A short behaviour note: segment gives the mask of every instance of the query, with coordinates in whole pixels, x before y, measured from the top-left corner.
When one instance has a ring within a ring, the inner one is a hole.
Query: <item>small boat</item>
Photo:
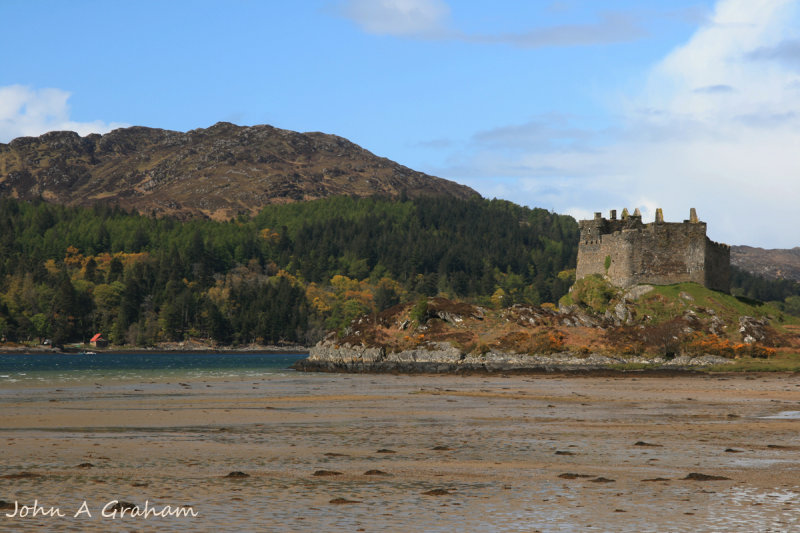
[[[78,355],[96,355],[96,352],[90,351],[81,351],[83,352],[79,352]]]

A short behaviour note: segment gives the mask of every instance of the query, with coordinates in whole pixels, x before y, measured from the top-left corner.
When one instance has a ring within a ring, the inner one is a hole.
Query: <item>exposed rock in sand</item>
[[[335,498],[329,501],[330,504],[340,505],[343,504],[350,504],[361,503],[361,501],[351,500],[346,499],[341,497],[339,498]]]
[[[120,512],[125,511],[130,511],[138,507],[136,504],[128,502],[122,501],[117,501],[117,503],[112,506],[108,507],[108,510]]]
[[[589,478],[593,476],[585,474],[567,473],[563,473],[558,476],[559,478],[564,479],[569,479],[569,480],[581,478]]]
[[[24,472],[17,473],[0,476],[0,478],[7,479],[25,479],[42,477],[42,474],[24,471]]]
[[[438,488],[440,489],[433,489],[422,493],[423,495],[438,496],[443,495],[447,495],[451,494],[450,490]]]
[[[706,481],[727,480],[731,479],[723,476],[709,475],[701,473],[694,473],[694,472],[687,475],[683,480]]]
[[[327,470],[317,470],[311,475],[318,477],[333,476],[337,476],[342,475],[342,473],[337,471]]]

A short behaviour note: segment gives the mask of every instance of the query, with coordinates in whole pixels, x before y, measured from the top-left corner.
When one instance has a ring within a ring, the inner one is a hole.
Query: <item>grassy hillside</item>
[[[608,344],[623,352],[640,353],[648,350],[666,353],[711,353],[728,356],[749,355],[757,356],[775,354],[774,349],[793,345],[800,330],[800,319],[784,312],[773,305],[708,289],[695,283],[685,283],[662,286],[640,286],[625,290],[613,286],[598,276],[591,276],[578,281],[561,300],[562,306],[572,306],[613,320],[615,326],[607,331],[605,338]]]
[[[660,323],[691,311],[701,318],[710,319],[715,316],[729,323],[737,322],[739,316],[768,317],[779,325],[798,323],[798,318],[788,314],[772,304],[708,289],[695,283],[682,283],[663,286],[641,286],[627,291],[613,286],[598,276],[590,276],[577,281],[568,293],[559,301],[564,305],[581,305],[601,314],[613,310],[616,305],[624,300],[634,315],[655,323]]]

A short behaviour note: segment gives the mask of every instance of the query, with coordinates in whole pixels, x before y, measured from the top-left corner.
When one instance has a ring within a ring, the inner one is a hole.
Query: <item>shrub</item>
[[[424,324],[427,320],[428,316],[428,302],[426,297],[421,297],[414,306],[410,312],[409,316],[412,320],[416,322],[420,325]]]
[[[685,351],[690,354],[695,355],[711,354],[726,357],[732,357],[737,353],[737,347],[729,339],[721,338],[716,335],[708,335],[706,336],[696,333],[685,343]],[[741,352],[741,347],[738,348]]]
[[[548,330],[550,329],[537,332],[531,336],[529,352],[535,354],[548,354],[560,351],[564,348],[565,335],[561,332],[557,330]]]
[[[699,334],[695,334],[686,344],[685,348],[688,353],[696,355],[709,354],[727,357],[738,357],[768,358],[775,355],[776,349],[756,343],[749,344],[745,343],[733,343],[728,339],[719,337],[715,335],[703,336]]]
[[[573,286],[569,295],[574,303],[588,307],[599,313],[603,313],[609,308],[611,301],[617,294],[618,290],[598,275],[592,275],[578,280]]]

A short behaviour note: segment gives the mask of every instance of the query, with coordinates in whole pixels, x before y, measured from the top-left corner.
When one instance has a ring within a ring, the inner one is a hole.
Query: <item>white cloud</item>
[[[585,148],[587,143],[597,136],[599,133],[574,125],[574,117],[556,113],[547,113],[533,118],[523,124],[503,126],[484,131],[477,132],[472,139],[477,147],[494,147],[508,149],[526,150],[530,152],[537,151],[548,151],[558,148],[571,147],[575,149]]]
[[[501,140],[502,148],[481,141],[450,170],[441,173],[459,179],[457,168],[471,168],[470,183],[482,192],[481,181],[496,176],[513,177],[517,182],[511,199],[533,205],[553,205],[558,212],[585,213],[639,207],[651,219],[656,205],[664,208],[666,219],[679,221],[688,218],[689,207],[696,207],[701,218],[709,223],[709,236],[722,242],[770,247],[792,247],[800,245],[800,164],[800,79],[797,57],[800,22],[797,0],[720,0],[708,21],[686,42],[653,66],[639,90],[621,100],[614,112],[623,117],[615,130],[580,133],[579,129],[565,128],[562,120],[551,121],[550,129],[535,122],[478,133],[473,140]],[[589,145],[555,143],[565,132]],[[532,140],[538,146],[520,151],[519,140]],[[503,141],[502,134],[516,133],[519,139]],[[538,139],[543,132],[553,137]]]
[[[538,48],[556,46],[576,46],[618,43],[635,40],[645,35],[645,31],[640,26],[636,18],[627,14],[614,12],[608,12],[600,14],[598,22],[586,24],[574,24],[553,26],[533,29],[524,33],[488,35],[484,36],[462,36],[463,39],[471,42],[504,43],[523,48]]]
[[[747,109],[759,111],[766,106],[780,110],[785,103],[787,83],[797,77],[778,64],[764,61],[753,61],[748,57],[757,50],[778,45],[793,29],[792,19],[797,7],[796,0],[720,0],[709,24],[699,29],[688,42],[671,53],[653,69],[643,97],[647,105],[668,112],[668,116],[690,114],[700,119],[724,120],[733,109],[740,113]],[[725,85],[733,89],[726,100],[721,100],[708,93],[698,92],[697,88]]]
[[[645,140],[637,142],[629,139],[606,155],[629,158],[633,174],[627,176],[618,185],[630,198],[634,193],[673,210],[684,211],[696,204],[709,224],[709,232],[730,243],[788,247],[800,245],[800,232],[787,232],[783,228],[800,225],[800,214],[795,205],[800,195],[800,159],[796,150],[800,143],[800,96],[793,86],[800,78],[785,62],[753,60],[754,51],[779,49],[780,44],[798,35],[798,3],[793,0],[720,0],[709,23],[699,29],[686,44],[676,49],[653,68],[643,93],[631,101],[627,109],[628,125],[632,135]],[[669,132],[668,136],[649,141],[652,131]],[[658,112],[643,114],[636,110],[647,108]]]
[[[556,46],[579,46],[625,42],[640,38],[645,33],[634,16],[617,12],[606,12],[598,14],[598,21],[585,24],[569,24],[534,28],[520,33],[468,34],[452,27],[450,6],[443,0],[343,0],[337,10],[339,14],[353,21],[369,34],[399,36],[423,39],[452,40],[488,44],[505,44],[521,48],[538,48]]]
[[[451,11],[443,0],[349,0],[340,5],[340,14],[356,22],[366,33],[381,35],[410,36],[424,36],[431,37],[439,35],[446,30],[446,25]]]
[[[775,46],[769,47],[763,47],[753,51],[747,56],[754,60],[761,61],[765,60],[770,61],[779,61],[796,68],[800,67],[800,40],[788,40],[782,42]]]
[[[104,133],[113,129],[127,126],[120,123],[106,123],[101,121],[85,122],[77,122],[70,119],[70,112],[68,104],[70,93],[56,88],[34,89],[19,85],[0,87],[0,142],[7,142],[19,136],[37,136],[50,131],[74,131],[83,136],[92,133]]]

